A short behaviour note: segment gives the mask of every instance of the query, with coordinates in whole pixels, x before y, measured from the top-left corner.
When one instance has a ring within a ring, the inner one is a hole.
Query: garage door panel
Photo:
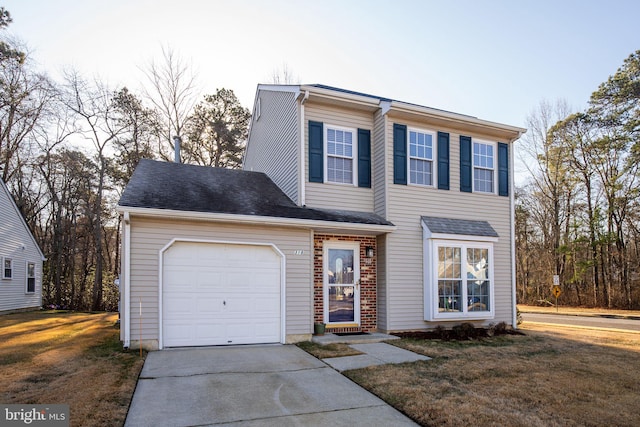
[[[163,313],[166,318],[176,319],[177,320],[192,312],[194,304],[194,298],[190,295],[179,294],[175,294],[169,295],[165,295],[166,299],[171,302],[163,307]]]
[[[271,247],[249,245],[177,242],[163,254],[163,339],[165,347],[280,342],[281,324],[281,261],[279,256]]]

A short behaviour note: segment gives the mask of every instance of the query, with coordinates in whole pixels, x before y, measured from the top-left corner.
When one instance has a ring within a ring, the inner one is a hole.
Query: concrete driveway
[[[260,345],[163,350],[149,353],[136,388],[125,426],[203,426],[225,424],[232,426],[395,426],[416,426],[412,421],[377,397],[365,390],[324,363],[295,346],[289,345]]]

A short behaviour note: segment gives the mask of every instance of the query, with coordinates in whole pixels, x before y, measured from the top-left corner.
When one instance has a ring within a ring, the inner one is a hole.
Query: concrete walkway
[[[394,363],[402,363],[413,362],[421,360],[430,360],[430,358],[419,354],[384,343],[369,343],[365,344],[352,344],[350,347],[365,354],[360,355],[348,356],[323,359],[324,362],[341,372],[347,370],[364,368],[370,366]]]
[[[139,379],[124,426],[212,426],[222,424],[234,426],[416,426],[412,421],[386,403],[309,354],[292,345],[262,345],[163,350],[149,353]]]

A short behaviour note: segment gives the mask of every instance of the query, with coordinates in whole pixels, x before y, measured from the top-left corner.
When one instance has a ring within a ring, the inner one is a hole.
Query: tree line
[[[625,59],[621,67],[594,91],[584,112],[571,112],[564,102],[551,103],[543,102],[529,117],[527,134],[520,143],[522,151],[529,154],[531,177],[527,184],[517,189],[516,198],[517,290],[518,301],[524,303],[543,303],[549,301],[553,274],[560,276],[562,294],[559,301],[572,305],[631,309],[640,307],[640,203],[639,197],[640,123],[640,49]]]
[[[251,113],[242,106],[232,90],[219,88],[215,93],[199,96],[195,77],[186,62],[171,49],[164,47],[160,61],[150,62],[144,70],[146,81],[141,83],[145,89],[138,94],[126,87],[112,88],[97,78],[87,78],[74,70],[66,70],[58,82],[36,67],[25,46],[2,33],[0,40],[0,176],[8,187],[46,257],[42,279],[44,304],[79,310],[116,310],[119,297],[115,280],[119,275],[120,218],[115,208],[122,192],[141,158],[174,160],[173,136],[179,136],[182,141],[181,151],[183,162],[210,166],[236,168],[240,166]],[[7,10],[0,8],[0,32],[12,22]]]
[[[240,166],[250,115],[230,89],[219,89],[213,94],[201,95],[190,66],[170,48],[163,49],[159,59],[146,65],[140,93],[125,87],[111,88],[104,82],[67,69],[57,81],[38,68],[24,46],[1,31],[11,23],[10,13],[0,6],[0,176],[7,185],[47,259],[43,273],[43,297],[45,304],[80,310],[116,310],[119,296],[114,282],[119,273],[120,218],[114,207],[140,159],[174,160],[173,136],[181,136],[183,162],[234,169]],[[543,103],[528,117],[528,131],[519,143],[519,151],[526,153],[530,179],[516,190],[516,282],[519,303],[549,302],[552,275],[560,275],[563,292],[560,302],[575,305],[634,308],[640,306],[640,204],[638,196],[640,145],[638,138],[640,119],[640,50],[631,54],[617,71],[593,92],[587,109],[573,113],[565,102]],[[273,73],[273,82],[290,82],[292,74],[287,68]]]

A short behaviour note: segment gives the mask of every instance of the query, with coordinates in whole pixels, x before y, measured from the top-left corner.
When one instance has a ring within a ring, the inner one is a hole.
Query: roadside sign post
[[[558,311],[558,298],[561,294],[562,292],[559,285],[554,284],[552,287],[552,294],[553,294],[555,298],[556,308],[557,313]]]

